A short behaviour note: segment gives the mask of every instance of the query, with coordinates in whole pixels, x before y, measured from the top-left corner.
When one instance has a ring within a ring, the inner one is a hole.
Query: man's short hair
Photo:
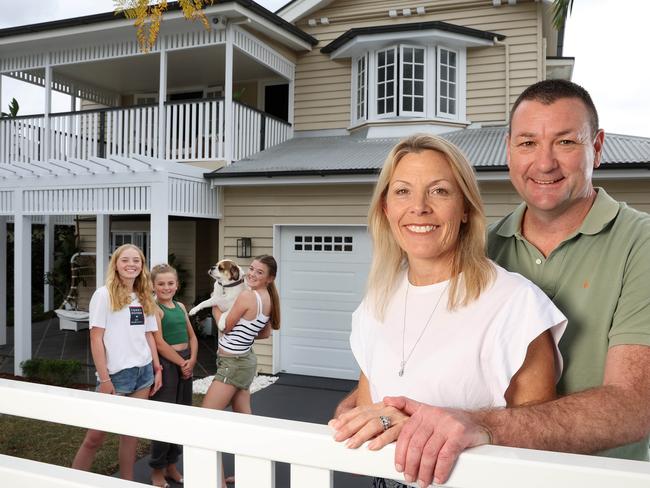
[[[589,121],[593,135],[595,135],[599,128],[598,113],[590,95],[584,88],[577,84],[567,80],[555,79],[551,79],[541,81],[531,85],[522,92],[513,105],[510,112],[509,121],[509,133],[511,129],[513,116],[520,103],[524,101],[536,101],[548,106],[560,99],[571,98],[576,98],[582,101],[588,111],[589,117]]]

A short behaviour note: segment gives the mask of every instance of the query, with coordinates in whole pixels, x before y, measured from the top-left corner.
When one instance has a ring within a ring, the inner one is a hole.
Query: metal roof
[[[296,138],[205,175],[208,178],[262,177],[349,174],[374,174],[379,172],[388,153],[401,138],[380,138],[374,139],[351,135],[351,136]],[[507,127],[491,127],[487,128],[465,129],[440,135],[458,146],[463,151],[477,171],[486,171],[495,170],[502,171],[507,170],[505,146]],[[605,143],[601,168],[650,168],[650,138],[646,138],[613,134],[606,134]]]

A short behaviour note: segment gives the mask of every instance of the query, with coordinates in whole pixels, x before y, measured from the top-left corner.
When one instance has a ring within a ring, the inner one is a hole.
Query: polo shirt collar
[[[593,205],[582,224],[576,233],[580,233],[588,235],[594,235],[598,233],[610,223],[617,216],[619,209],[619,203],[606,193],[603,188],[597,187],[597,195]],[[505,220],[496,233],[502,237],[516,237],[521,238],[521,225],[526,208],[526,203],[521,203]]]

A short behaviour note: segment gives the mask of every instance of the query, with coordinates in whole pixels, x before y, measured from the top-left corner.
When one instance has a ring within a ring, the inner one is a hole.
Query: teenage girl
[[[231,404],[234,412],[250,414],[251,410],[249,389],[257,371],[257,358],[252,349],[253,342],[257,339],[268,338],[271,334],[271,329],[278,330],[280,326],[280,307],[278,293],[274,283],[277,272],[277,264],[273,256],[263,255],[255,258],[250,265],[245,277],[249,289],[242,292],[238,297],[228,313],[225,330],[218,342],[217,361],[217,370],[213,381],[204,398],[202,406],[215,409],[223,409]],[[217,324],[223,312],[217,307],[212,307],[212,313]]]
[[[126,244],[119,247],[113,254],[108,266],[106,284],[93,293],[89,308],[90,346],[97,377],[97,391],[101,393],[122,395],[144,399],[153,394],[161,387],[162,375],[153,333],[157,330],[152,287],[142,251],[134,245]],[[105,436],[104,432],[90,429],[87,433],[73,461],[72,468],[89,471],[97,451],[102,446]],[[121,435],[120,439],[119,452],[120,475],[122,479],[133,480],[137,438]]]
[[[151,398],[158,401],[188,405],[192,405],[192,373],[197,360],[198,342],[183,304],[173,300],[179,286],[178,275],[175,269],[166,263],[152,267],[151,276],[158,306],[156,313],[158,328],[154,336],[163,371],[163,387]],[[168,488],[167,478],[179,483],[183,483],[183,478],[177,469],[176,464],[182,451],[182,446],[160,441],[151,441],[151,459],[149,463],[152,468],[152,484],[159,487]]]

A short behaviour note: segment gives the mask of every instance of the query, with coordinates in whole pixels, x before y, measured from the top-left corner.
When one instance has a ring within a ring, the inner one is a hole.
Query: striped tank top
[[[257,291],[253,290],[255,294],[257,305],[257,314],[255,318],[251,320],[247,320],[242,317],[232,330],[221,337],[218,342],[218,346],[224,351],[232,354],[239,355],[246,353],[250,350],[256,337],[259,333],[267,324],[270,318],[262,313],[262,301]]]

